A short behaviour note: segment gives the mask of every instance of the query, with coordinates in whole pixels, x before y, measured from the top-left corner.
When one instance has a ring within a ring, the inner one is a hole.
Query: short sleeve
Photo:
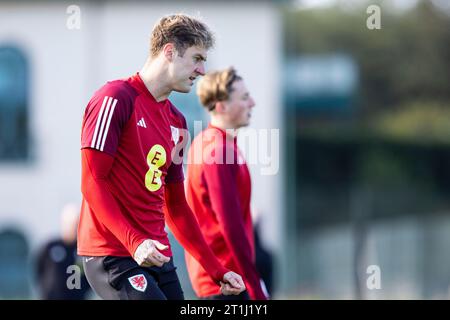
[[[102,151],[114,156],[118,147],[122,130],[130,118],[133,110],[133,102],[131,88],[128,88],[125,82],[121,81],[115,81],[107,84],[96,92],[89,102],[86,108],[83,120],[81,140],[81,148],[91,148]]]

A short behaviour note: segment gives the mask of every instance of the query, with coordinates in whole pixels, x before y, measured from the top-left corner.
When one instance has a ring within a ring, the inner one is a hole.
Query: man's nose
[[[250,108],[253,108],[255,106],[255,102],[253,98],[250,98]]]
[[[200,75],[203,76],[205,75],[205,67],[204,63],[201,63],[200,66],[197,67],[195,71]]]

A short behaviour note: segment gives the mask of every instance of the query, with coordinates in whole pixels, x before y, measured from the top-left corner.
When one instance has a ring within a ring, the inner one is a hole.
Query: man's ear
[[[168,61],[172,62],[175,56],[176,51],[175,47],[173,43],[168,43],[164,45],[162,51],[164,55]]]

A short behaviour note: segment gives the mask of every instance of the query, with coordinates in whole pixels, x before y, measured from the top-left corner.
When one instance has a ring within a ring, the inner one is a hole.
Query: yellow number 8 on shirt
[[[145,178],[145,182],[146,188],[152,192],[159,190],[161,188],[162,184],[161,178],[162,172],[160,169],[166,162],[166,153],[164,148],[160,145],[156,143],[150,150],[147,156],[147,162],[149,169],[146,174]]]

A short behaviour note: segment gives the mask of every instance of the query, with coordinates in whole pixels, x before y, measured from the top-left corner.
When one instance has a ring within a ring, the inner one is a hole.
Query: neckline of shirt
[[[233,136],[227,133],[226,130],[223,129],[215,126],[210,123],[208,125],[208,129],[215,129],[222,133],[222,135],[225,137],[230,139],[226,139],[231,141],[232,140],[235,144],[237,141],[237,135],[235,136]]]
[[[156,99],[148,89],[141,77],[138,71],[132,78],[134,79],[140,90],[142,92],[146,95],[154,102],[158,104],[165,105],[169,101],[168,98],[164,99],[165,100],[157,101]]]

